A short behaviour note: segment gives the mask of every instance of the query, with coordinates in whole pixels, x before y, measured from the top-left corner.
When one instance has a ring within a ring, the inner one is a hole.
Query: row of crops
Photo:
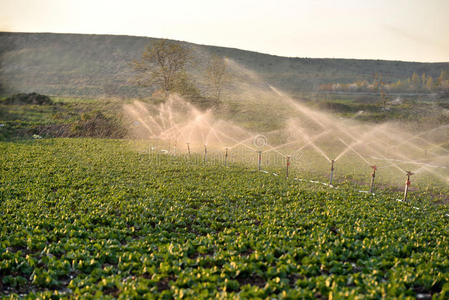
[[[396,202],[397,194],[385,192],[373,197],[343,185],[338,189],[272,176],[237,165],[230,166],[197,164],[168,155],[151,155],[139,153],[126,141],[86,139],[45,139],[32,141],[0,143],[1,158],[0,165],[0,295],[6,297],[33,297],[70,296],[140,298],[256,298],[378,298],[409,297],[446,299],[449,295],[449,218],[444,217],[449,211],[446,205],[435,206],[416,197],[409,204]]]

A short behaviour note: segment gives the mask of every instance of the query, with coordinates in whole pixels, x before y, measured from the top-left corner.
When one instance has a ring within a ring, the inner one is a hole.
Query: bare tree
[[[190,58],[188,50],[179,43],[170,41],[164,39],[156,42],[151,45],[147,46],[146,50],[144,51],[140,60],[134,62],[134,68],[137,73],[137,81],[140,86],[151,86],[155,84],[159,86],[164,92],[167,97],[170,92],[175,90],[179,77],[185,75],[185,68]]]
[[[210,60],[207,67],[207,73],[208,81],[212,91],[213,98],[219,103],[221,97],[223,88],[225,83],[229,80],[229,75],[226,69],[226,64],[224,58],[214,55]]]

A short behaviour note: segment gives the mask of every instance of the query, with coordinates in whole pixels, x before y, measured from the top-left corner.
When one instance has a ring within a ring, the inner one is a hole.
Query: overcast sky
[[[439,61],[449,62],[449,0],[313,0],[275,0],[271,1],[257,0],[226,0],[221,1],[207,0],[168,0],[152,1],[122,0],[0,0],[0,31],[119,34],[166,38],[187,41],[202,44],[231,47],[284,56],[304,57],[355,58],[398,60],[432,62]]]

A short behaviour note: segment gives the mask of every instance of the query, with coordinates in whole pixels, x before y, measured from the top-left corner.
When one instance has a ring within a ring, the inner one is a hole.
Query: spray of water
[[[359,159],[369,166],[376,165],[381,171],[378,175],[387,178],[387,169],[392,174],[389,178],[403,178],[406,169],[417,173],[420,177],[432,176],[447,185],[449,176],[449,150],[444,147],[448,124],[425,132],[413,133],[403,130],[400,125],[392,123],[374,124],[361,123],[351,119],[343,120],[327,113],[313,109],[262,80],[256,73],[246,69],[232,60],[226,60],[228,67],[238,79],[231,90],[227,93],[227,107],[233,107],[234,114],[221,113],[219,118],[213,110],[202,111],[177,95],[171,95],[166,102],[158,105],[138,101],[124,106],[125,114],[132,120],[131,137],[165,142],[171,145],[189,144],[189,151],[201,153],[205,144],[208,148],[208,153],[241,150],[242,162],[249,157],[254,160],[254,152],[260,151],[264,153],[264,158],[282,158],[283,165],[288,155],[294,162],[302,158],[308,158],[303,163],[308,163],[310,168],[325,170],[333,159],[339,162],[339,173],[356,168],[355,161]],[[254,143],[255,138],[261,134],[265,136],[268,142],[261,146]],[[259,128],[260,124],[269,128]],[[367,170],[363,165],[360,169]]]

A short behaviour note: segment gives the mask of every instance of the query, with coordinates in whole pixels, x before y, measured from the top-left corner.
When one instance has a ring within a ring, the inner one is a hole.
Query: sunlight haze
[[[0,5],[0,30],[16,32],[45,32],[132,35],[173,39],[203,44],[237,48],[282,56],[375,59],[433,62],[449,62],[449,19],[447,15],[449,8],[449,1],[443,0],[419,1],[415,0],[409,1],[400,0],[394,1],[357,1],[353,0],[337,1],[322,0],[314,1],[203,1],[199,0],[187,1],[131,1],[44,0],[40,1],[26,0],[1,0]]]

